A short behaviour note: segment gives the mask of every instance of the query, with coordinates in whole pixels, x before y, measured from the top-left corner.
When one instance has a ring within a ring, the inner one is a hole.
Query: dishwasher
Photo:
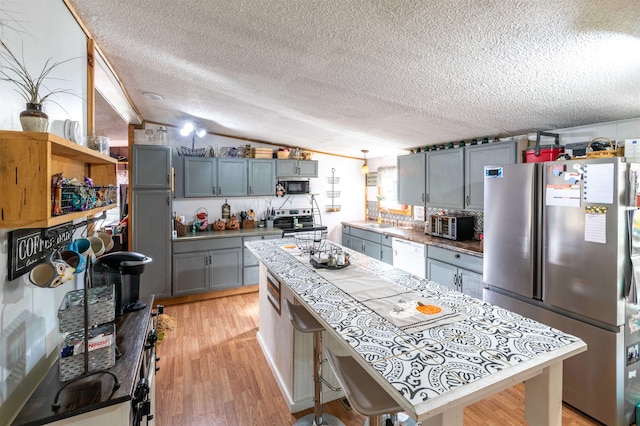
[[[393,266],[413,274],[421,278],[426,278],[426,244],[418,243],[396,238],[392,238],[393,260]]]

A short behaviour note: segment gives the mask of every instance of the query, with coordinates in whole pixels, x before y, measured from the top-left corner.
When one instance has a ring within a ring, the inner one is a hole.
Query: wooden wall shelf
[[[81,212],[75,212],[60,216],[51,216],[51,179],[55,174],[60,173],[69,178],[75,177],[81,180],[86,176],[91,178],[96,186],[117,185],[116,174],[116,159],[49,133],[10,131],[0,131],[0,195],[0,229],[13,228],[45,228],[99,213],[116,207],[115,204]]]

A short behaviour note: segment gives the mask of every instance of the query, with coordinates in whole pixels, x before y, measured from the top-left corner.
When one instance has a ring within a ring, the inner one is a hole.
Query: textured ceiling
[[[340,0],[69,0],[114,68],[144,120],[179,125],[188,118],[211,132],[361,157],[360,149],[369,149],[372,157],[429,144],[563,128],[640,116],[640,9],[636,0],[402,0],[370,1]],[[161,94],[165,99],[156,102],[143,97],[143,91]]]

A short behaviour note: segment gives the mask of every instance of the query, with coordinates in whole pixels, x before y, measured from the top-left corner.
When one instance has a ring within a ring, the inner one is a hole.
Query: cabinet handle
[[[424,204],[425,201],[426,203],[426,198],[425,193],[422,193],[421,197]]]
[[[205,266],[208,266],[208,256],[205,256]]]
[[[170,197],[167,197],[167,205],[170,205]]]
[[[252,194],[253,193],[252,188],[252,186],[249,186],[249,194]]]
[[[167,183],[170,183],[171,179],[170,181],[170,176],[168,173],[167,178]]]
[[[466,197],[466,204],[467,206],[470,205],[470,198],[468,194]]]
[[[209,263],[212,264],[212,257],[213,256],[209,255]]]
[[[460,258],[460,254],[455,254],[455,258]]]
[[[221,188],[222,187],[218,186],[218,194],[221,195],[222,191],[221,192]]]

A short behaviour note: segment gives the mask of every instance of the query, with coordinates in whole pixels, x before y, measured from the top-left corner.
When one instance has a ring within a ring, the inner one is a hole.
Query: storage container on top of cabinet
[[[50,133],[38,132],[0,131],[0,170],[2,177],[0,184],[0,228],[43,228],[50,227],[95,214],[116,207],[116,203],[84,211],[77,211],[57,216],[52,216],[52,177],[59,172],[69,178],[75,177],[81,180],[86,176],[91,178],[96,186],[116,185],[116,159],[72,142]]]

